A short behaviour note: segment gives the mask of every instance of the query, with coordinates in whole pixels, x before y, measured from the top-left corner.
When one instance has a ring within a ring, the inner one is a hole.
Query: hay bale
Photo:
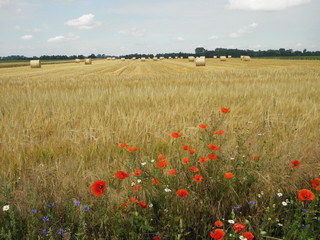
[[[155,57],[154,56],[153,61],[158,61],[158,59],[159,58]]]
[[[196,64],[196,66],[205,66],[205,57],[203,56],[199,57],[198,56],[195,60]]]
[[[75,63],[80,63],[82,61],[79,59],[75,59]]]
[[[180,59],[183,59],[183,57],[180,57]]]
[[[190,62],[194,62],[195,58],[194,56],[188,56],[188,61]]]
[[[242,55],[240,56],[241,62],[243,60],[244,56]]]
[[[230,55],[228,55],[228,58],[232,58],[232,56]]]
[[[146,60],[146,58],[145,57],[141,57],[141,62],[145,62]]]
[[[217,59],[217,56],[213,56],[214,59]]]
[[[41,68],[41,61],[39,60],[30,60],[30,67],[33,68]]]
[[[175,58],[176,59],[178,59],[177,55]]]
[[[227,60],[226,56],[220,56],[220,61],[226,61]]]
[[[250,61],[251,60],[250,56],[244,56],[243,59],[245,61]]]
[[[90,58],[86,58],[88,59],[85,59],[85,65],[87,65],[92,64],[92,60]]]
[[[160,57],[160,60],[164,60],[165,58],[164,57]]]
[[[132,60],[136,60],[136,57],[132,57]]]
[[[169,58],[170,59],[172,59],[171,55]]]
[[[121,58],[121,61],[125,61],[125,58]]]
[[[111,57],[107,57],[108,62],[110,59],[111,61]]]

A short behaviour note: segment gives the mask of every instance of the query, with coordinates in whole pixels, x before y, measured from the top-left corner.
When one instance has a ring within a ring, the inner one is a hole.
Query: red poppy
[[[92,193],[96,196],[100,196],[104,195],[105,188],[106,182],[107,181],[98,180],[94,182],[91,187]]]
[[[177,193],[180,197],[184,197],[188,196],[188,191],[184,189],[181,189],[177,191]]]
[[[208,125],[204,124],[201,124],[197,127],[200,129],[207,129]]]
[[[241,235],[244,237],[248,240],[253,240],[254,239],[254,235],[250,232],[245,232]]]
[[[139,149],[135,147],[131,147],[126,150],[129,152],[133,152],[138,150]]]
[[[296,160],[292,161],[291,160],[292,166],[292,168],[299,167],[300,165],[300,161]]]
[[[314,200],[315,196],[312,191],[311,191],[307,189],[303,189],[299,191],[298,194],[298,199],[300,202],[303,201],[310,201]]]
[[[315,190],[320,191],[320,178],[315,178],[312,182],[312,186]]]
[[[134,185],[133,188],[134,191],[136,191],[142,187],[142,185]]]
[[[217,155],[215,154],[209,154],[208,153],[207,158],[211,160],[216,160],[217,159]]]
[[[259,161],[260,160],[260,156],[254,156],[253,159],[253,161]]]
[[[203,176],[197,174],[197,175],[194,176],[194,181],[201,182],[203,180]]]
[[[122,206],[123,208],[129,205],[131,203],[125,202],[121,204],[121,208]]]
[[[221,221],[217,220],[216,222],[215,220],[214,226],[217,227],[223,227],[223,223]]]
[[[158,154],[158,159],[161,160],[166,158],[167,157],[161,154],[159,156]]]
[[[235,176],[230,172],[226,172],[228,173],[224,173],[224,178],[229,179],[233,178]]]
[[[185,164],[191,161],[190,160],[188,157],[186,157],[182,159],[182,162]]]
[[[217,150],[215,151],[219,150],[219,147],[212,144],[209,144],[208,147],[212,150]]]
[[[130,200],[131,203],[137,203],[140,201],[135,197],[131,197]]]
[[[152,240],[160,240],[162,239],[158,236],[156,236],[152,238],[154,239]]]
[[[191,166],[189,169],[190,171],[195,172],[199,172],[199,168],[195,166]]]
[[[142,170],[138,169],[134,171],[133,175],[138,176],[142,174]]]
[[[230,113],[230,110],[227,108],[221,108],[221,113],[224,113],[222,114],[226,113]]]
[[[189,152],[189,154],[193,155],[194,154],[197,152],[193,149],[190,149]]]
[[[210,232],[210,235],[213,239],[218,240],[222,240],[224,238],[225,234],[225,232],[221,229],[217,229],[213,232]]]
[[[170,169],[168,172],[168,174],[172,175],[176,175],[176,170],[174,169]]]
[[[161,168],[161,169],[166,167],[168,163],[168,160],[163,160],[161,161],[160,161],[156,163],[159,168]]]
[[[141,201],[142,202],[137,203],[142,207],[140,208],[148,208],[148,207],[147,203]]]
[[[122,171],[118,171],[117,173],[116,171],[115,177],[119,178],[120,179],[124,179],[128,177],[130,175]]]
[[[174,133],[171,133],[171,137],[173,138],[177,138],[182,136],[182,135],[176,132],[172,132]]]
[[[128,147],[129,145],[125,143],[119,143],[118,146],[123,147]]]
[[[199,163],[203,163],[207,161],[209,159],[202,157],[200,157],[198,161]]]
[[[233,226],[233,227],[236,233],[237,231],[237,233],[240,232],[244,231],[246,226],[244,226],[246,225],[239,222],[237,224],[236,222]]]
[[[186,151],[190,149],[190,146],[185,145],[181,148]]]
[[[151,182],[152,182],[152,184],[158,185],[159,183],[159,182],[158,178],[153,178]]]
[[[218,131],[215,131],[214,134],[218,135],[222,135],[226,132],[222,130]]]

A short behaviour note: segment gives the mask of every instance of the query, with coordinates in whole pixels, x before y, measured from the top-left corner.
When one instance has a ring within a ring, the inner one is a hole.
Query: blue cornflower
[[[232,207],[236,210],[237,210],[241,207]]]
[[[36,211],[38,210],[35,209],[31,210],[31,214],[32,212],[34,214],[38,212]]]
[[[42,232],[44,234],[49,234],[51,232],[49,230],[43,229]]]
[[[308,228],[308,225],[302,224],[301,227],[303,229]]]
[[[64,229],[59,229],[57,232],[57,234],[62,235],[62,234],[64,231]]]
[[[247,202],[251,205],[255,205],[255,202],[251,201]]]
[[[308,212],[306,209],[302,209],[303,214],[304,213],[308,213]]]
[[[84,211],[88,211],[90,208],[89,206],[84,206],[83,209]]]
[[[50,209],[52,207],[56,204],[53,203],[51,203],[47,205]]]
[[[46,217],[43,217],[42,221],[49,221],[49,217],[48,216],[44,216]]]
[[[74,201],[74,205],[76,206],[80,205],[80,201]]]

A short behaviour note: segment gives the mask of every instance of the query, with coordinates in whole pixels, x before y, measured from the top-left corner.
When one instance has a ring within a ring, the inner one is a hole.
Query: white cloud
[[[70,33],[66,36],[61,35],[53,37],[48,39],[47,42],[54,43],[59,43],[69,41],[76,40],[80,38],[79,36],[72,34],[74,33]]]
[[[86,14],[84,15],[83,15],[78,18],[70,20],[68,20],[65,24],[72,27],[76,27],[80,29],[87,30],[92,29],[96,27],[97,27],[102,24],[102,22],[96,21],[93,14]]]
[[[238,38],[248,33],[254,32],[252,31],[258,27],[258,24],[256,23],[252,23],[250,24],[245,26],[241,28],[235,32],[230,34],[229,35],[230,38]]]
[[[139,30],[135,28],[130,28],[132,29],[124,29],[119,31],[118,33],[124,35],[137,37],[141,37],[144,36],[145,30]]]
[[[31,35],[24,35],[20,37],[22,38],[20,39],[25,40],[30,40],[34,37]]]
[[[311,0],[229,0],[229,8],[234,9],[244,10],[251,11],[277,11],[292,7],[297,6],[311,2]]]
[[[6,5],[10,3],[10,0],[0,0],[0,8],[4,5]]]
[[[219,36],[213,35],[208,38],[211,40],[218,39],[218,37]]]
[[[296,44],[296,47],[300,47],[304,45],[303,44],[299,42],[299,43]]]
[[[175,39],[178,41],[182,41],[186,40],[182,37],[180,36]]]

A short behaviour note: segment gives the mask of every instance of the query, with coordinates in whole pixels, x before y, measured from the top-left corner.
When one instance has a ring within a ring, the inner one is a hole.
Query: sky
[[[320,49],[320,0],[0,0],[0,56],[17,55],[24,55],[29,57],[44,55],[87,55],[91,54],[122,55],[133,53],[144,53],[149,54],[179,52],[193,53],[197,47],[203,47],[208,50],[213,50],[217,48],[230,48],[262,50],[285,48],[287,49],[316,51]]]

